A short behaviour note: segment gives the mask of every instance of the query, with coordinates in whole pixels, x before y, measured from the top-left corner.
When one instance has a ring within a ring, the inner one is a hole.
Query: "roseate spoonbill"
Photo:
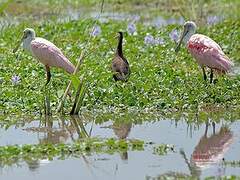
[[[122,32],[118,32],[118,44],[114,59],[112,61],[112,65],[113,77],[115,81],[121,80],[122,81],[127,81],[128,78],[130,74],[130,69],[129,64],[127,60],[123,55],[122,46],[123,34]]]
[[[224,74],[230,70],[233,65],[233,64],[230,60],[224,53],[220,47],[215,41],[208,37],[204,35],[200,34],[195,34],[196,28],[197,28],[195,23],[191,21],[186,21],[188,22],[185,22],[183,31],[179,41],[175,50],[177,53],[179,50],[182,42],[186,43],[187,48],[191,54],[197,61],[197,62],[202,69],[203,73],[204,80],[208,80],[207,79],[206,73],[204,68],[207,67],[211,69],[210,78],[210,83],[214,82],[213,81],[213,70],[220,74]]]
[[[47,72],[47,80],[46,85],[48,84],[51,78],[50,67],[58,67],[63,69],[69,73],[73,73],[75,69],[75,67],[63,54],[59,48],[54,45],[54,44],[47,40],[39,37],[36,37],[35,32],[32,28],[27,28],[23,31],[23,35],[20,42],[17,46],[13,51],[15,53],[19,47],[22,42],[23,49],[27,50],[28,51],[43,64],[44,64]]]

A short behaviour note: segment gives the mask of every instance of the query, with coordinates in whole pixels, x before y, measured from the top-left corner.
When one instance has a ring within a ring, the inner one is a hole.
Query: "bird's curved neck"
[[[190,31],[184,36],[183,40],[184,44],[188,44],[187,43],[191,37],[191,36],[195,34],[195,32],[194,31]]]
[[[36,38],[34,37],[28,36],[30,37],[28,37],[23,40],[23,44],[21,45],[23,45],[23,49],[24,49],[31,52],[31,42]]]
[[[122,47],[122,42],[123,38],[122,34],[120,34],[118,42],[117,51],[116,50],[117,56],[118,54],[121,58],[123,56]]]

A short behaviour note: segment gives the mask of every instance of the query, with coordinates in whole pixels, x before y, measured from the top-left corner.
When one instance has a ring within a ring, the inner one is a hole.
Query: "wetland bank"
[[[239,179],[240,175],[239,149],[240,145],[239,135],[240,129],[240,99],[239,52],[240,46],[238,42],[240,32],[239,13],[240,1],[188,1],[175,0],[169,1],[105,1],[102,14],[100,12],[101,1],[77,1],[73,0],[47,1],[29,0],[31,1],[4,1],[0,6],[0,24],[1,28],[0,53],[0,179],[74,179],[78,178],[89,179],[211,179],[219,178],[232,179]],[[176,55],[174,50],[184,22],[189,19],[194,20],[199,26],[197,31],[210,37],[219,43],[224,52],[235,64],[233,71],[228,75],[218,77],[217,83],[210,84],[203,81],[201,71],[195,61],[184,48]],[[75,66],[85,48],[87,53],[76,76],[70,76],[61,69],[51,68],[52,76],[49,86],[51,116],[44,116],[44,99],[45,69],[38,61],[22,50],[13,55],[12,51],[26,27],[34,28],[38,36],[49,40],[59,47]],[[114,82],[110,66],[117,42],[115,36],[118,31],[124,31],[123,51],[130,65],[131,73],[127,82]],[[82,101],[79,116],[69,116],[80,78],[84,81],[85,95]],[[64,103],[63,114],[55,113],[70,78],[73,83],[71,94]]]

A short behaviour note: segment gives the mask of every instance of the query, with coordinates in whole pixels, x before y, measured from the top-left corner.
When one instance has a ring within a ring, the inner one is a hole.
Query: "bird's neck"
[[[122,42],[123,38],[121,34],[119,37],[119,39],[116,53],[121,57],[123,56],[122,47]]]
[[[23,42],[22,47],[23,45],[23,49],[28,51],[31,52],[31,42],[36,38],[34,37],[28,37],[24,39]]]
[[[183,39],[184,44],[186,45],[189,40],[191,37],[191,36],[195,34],[195,32],[193,31],[189,31],[185,36]]]

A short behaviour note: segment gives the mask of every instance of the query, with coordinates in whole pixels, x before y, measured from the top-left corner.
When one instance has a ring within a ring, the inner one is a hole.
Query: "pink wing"
[[[31,42],[31,48],[33,56],[34,56],[42,63],[50,67],[52,66],[61,68],[65,70],[69,73],[73,73],[75,69],[74,65],[64,56],[60,49],[55,46],[54,44],[49,41],[42,38],[37,38]]]
[[[206,66],[213,69],[217,70],[218,72],[225,73],[229,71],[233,65],[233,64],[229,59],[224,53],[220,47],[215,41],[208,37],[200,34],[196,34],[192,36],[191,37],[186,45],[188,49],[192,55],[197,61],[200,66]]]

